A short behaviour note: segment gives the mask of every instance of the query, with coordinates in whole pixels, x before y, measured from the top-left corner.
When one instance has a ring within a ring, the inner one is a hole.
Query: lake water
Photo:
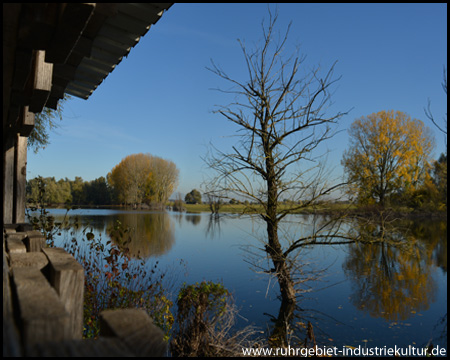
[[[403,223],[409,228],[408,241],[416,242],[411,252],[385,245],[353,245],[319,246],[303,250],[299,258],[304,265],[305,274],[321,272],[320,279],[303,283],[302,288],[307,291],[300,297],[292,326],[309,320],[313,325],[317,343],[322,346],[340,346],[392,347],[425,346],[430,340],[435,345],[447,348],[447,221],[420,221]],[[159,268],[171,273],[175,283],[174,293],[184,281],[189,284],[204,280],[221,281],[232,294],[239,311],[237,326],[255,325],[268,334],[273,327],[273,319],[277,317],[280,309],[279,288],[276,281],[258,269],[270,269],[271,264],[262,250],[263,246],[260,240],[264,237],[265,225],[252,218],[225,217],[218,222],[211,222],[209,214],[160,213],[114,210],[80,210],[70,211],[71,216],[79,216],[83,223],[90,225],[97,234],[101,233],[103,241],[109,240],[107,230],[118,220],[125,226],[133,229],[133,240],[130,244],[130,252],[145,257],[147,266],[151,267],[157,260]],[[291,227],[283,234],[287,237],[309,227],[312,220],[311,216],[296,215],[290,218]],[[50,212],[57,218],[63,215],[65,211],[55,209]],[[67,239],[68,235],[62,234],[56,245]],[[255,270],[255,259],[259,261]],[[305,335],[297,334],[301,339]]]

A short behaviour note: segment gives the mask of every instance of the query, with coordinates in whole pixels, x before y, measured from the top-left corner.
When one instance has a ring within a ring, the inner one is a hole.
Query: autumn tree
[[[108,184],[110,185],[120,203],[137,205],[144,202],[156,204],[164,206],[169,197],[174,190],[178,180],[178,170],[173,162],[147,154],[140,153],[127,156],[117,165],[112,170],[107,177]]]
[[[349,130],[350,146],[344,153],[342,161],[347,178],[351,185],[351,192],[357,195],[359,201],[365,203],[379,202],[383,207],[391,194],[412,191],[418,187],[424,179],[429,165],[429,158],[434,146],[434,141],[429,128],[425,126],[421,120],[413,119],[402,111],[381,111],[355,120]]]
[[[324,168],[320,166],[320,158],[315,151],[321,143],[333,136],[333,127],[344,114],[340,112],[329,115],[325,112],[330,102],[331,90],[336,81],[333,77],[334,65],[321,76],[318,68],[308,70],[304,63],[305,58],[296,51],[291,55],[285,56],[289,27],[284,36],[278,37],[275,27],[277,16],[269,14],[270,18],[267,26],[263,25],[263,38],[260,46],[251,51],[240,41],[244,59],[244,67],[247,71],[247,79],[239,81],[233,78],[213,62],[210,70],[233,87],[226,90],[218,90],[225,94],[231,94],[235,99],[231,104],[219,107],[217,113],[236,126],[238,142],[227,152],[213,147],[205,159],[214,174],[206,183],[207,194],[224,200],[234,198],[245,201],[252,212],[258,211],[267,228],[264,248],[274,266],[269,272],[275,275],[279,284],[283,303],[296,303],[296,283],[292,275],[298,264],[295,259],[302,244],[318,242],[318,238],[314,236],[290,240],[284,238],[280,223],[289,214],[304,207],[312,205],[323,196],[330,193],[335,186],[324,181]],[[285,197],[295,200],[288,206],[279,206]]]
[[[146,196],[152,180],[149,157],[141,153],[127,156],[119,164],[114,167],[107,177],[109,185],[113,188],[119,202],[127,204],[141,204]]]
[[[152,176],[152,182],[149,189],[149,201],[154,204],[158,205],[160,207],[164,207],[170,196],[175,190],[178,184],[179,171],[175,164],[171,161],[154,156],[149,155],[150,161],[150,165]]]

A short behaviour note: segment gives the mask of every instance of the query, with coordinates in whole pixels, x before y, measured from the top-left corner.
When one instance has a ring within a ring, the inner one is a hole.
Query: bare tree
[[[288,57],[284,56],[290,25],[284,34],[276,39],[275,25],[278,17],[269,12],[268,26],[263,25],[263,40],[261,46],[250,53],[243,42],[239,40],[248,72],[248,79],[242,82],[234,79],[212,61],[211,71],[233,86],[230,90],[218,90],[235,96],[235,103],[218,107],[217,112],[237,126],[239,140],[229,153],[213,147],[204,160],[215,174],[209,181],[208,186],[220,194],[248,201],[250,210],[257,210],[267,227],[267,237],[264,247],[274,266],[271,272],[276,274],[283,301],[295,303],[296,299],[295,283],[291,274],[293,263],[289,261],[289,256],[305,244],[329,242],[330,237],[320,237],[313,235],[292,240],[284,248],[279,233],[280,223],[287,215],[306,207],[312,206],[339,187],[327,182],[325,168],[322,161],[323,157],[316,154],[319,146],[335,134],[334,126],[345,113],[340,112],[327,116],[326,111],[330,104],[331,89],[338,79],[333,78],[334,65],[321,77],[318,67],[302,74],[305,57],[299,55],[298,49]],[[280,204],[286,198],[292,200],[287,204]]]
[[[439,131],[445,135],[445,142],[447,148],[447,120],[446,115],[443,119],[443,121],[444,125],[440,125],[435,119],[432,113],[431,108],[431,101],[429,98],[427,108],[424,108],[425,115],[426,115],[428,119],[432,122]],[[446,95],[447,95],[447,74],[446,69],[444,66],[443,73],[443,80],[441,84],[441,85]]]

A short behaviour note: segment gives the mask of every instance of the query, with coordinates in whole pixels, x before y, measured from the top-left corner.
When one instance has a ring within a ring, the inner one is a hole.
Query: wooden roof
[[[3,130],[17,128],[17,122],[23,107],[28,106],[28,111],[35,113],[41,112],[44,106],[55,109],[58,101],[66,93],[86,100],[138,41],[172,4],[158,3],[3,3]]]
[[[3,197],[3,224],[17,224],[25,221],[27,145],[27,139],[33,129],[35,118],[34,114],[42,111],[44,107],[56,109],[59,100],[63,98],[66,93],[86,100],[137,42],[172,4],[154,3],[3,3]]]

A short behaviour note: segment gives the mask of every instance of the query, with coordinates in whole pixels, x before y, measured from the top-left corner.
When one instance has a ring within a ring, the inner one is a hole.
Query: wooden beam
[[[65,63],[79,40],[81,35],[93,13],[95,8],[95,3],[63,3],[61,6],[57,28],[46,52],[46,61],[54,63]]]
[[[14,141],[11,146],[11,144],[7,144],[9,139],[4,143],[3,164],[3,223],[8,224],[13,223],[14,192],[14,164],[15,152]]]
[[[29,137],[30,134],[34,127],[35,121],[35,114],[30,112],[28,106],[24,106],[19,118],[19,128],[18,130],[21,136]]]
[[[14,76],[12,86],[13,90],[23,91],[31,73],[33,61],[33,53],[32,49],[25,49],[17,49],[16,54],[16,58],[14,66]]]
[[[40,252],[33,253],[29,252],[22,253],[16,252],[10,253],[10,265],[13,269],[21,267],[32,267],[40,271],[48,265],[48,260],[44,253]]]
[[[17,267],[12,269],[12,278],[15,286],[20,318],[20,328],[22,336],[22,340],[25,347],[30,347],[35,344],[53,341],[64,341],[67,337],[69,321],[69,316],[59,298],[56,292],[50,285],[44,275],[33,267]]]
[[[13,233],[10,233],[6,234],[6,243],[8,251],[10,255],[14,253],[26,253],[26,247],[23,241],[26,237],[26,233],[22,232],[17,233],[17,232]]]
[[[74,257],[61,248],[42,248],[43,253],[46,255],[49,261],[49,282],[54,287],[66,309],[69,314],[70,320],[68,338],[75,339],[81,339],[83,331],[83,314],[84,292],[84,268],[76,261]]]
[[[18,47],[43,50],[47,48],[50,42],[56,26],[59,13],[60,5],[59,3],[23,3],[20,17],[20,21],[18,35]]]
[[[24,240],[23,241],[26,247],[28,253],[29,252],[41,252],[42,248],[46,247],[45,246],[45,241],[46,243],[45,237],[40,231],[36,230],[26,231],[26,236]]]
[[[8,119],[11,93],[14,76],[14,70],[16,58],[17,32],[22,4],[20,3],[3,3],[3,53],[2,51],[3,59],[3,132],[10,125],[7,121]]]
[[[14,357],[21,356],[22,354],[20,346],[20,339],[17,327],[14,321],[13,312],[13,297],[10,278],[11,273],[6,255],[5,246],[5,232],[3,235],[3,303],[3,357]]]
[[[45,105],[51,91],[52,83],[53,64],[45,62],[45,51],[41,50],[37,50],[35,54],[34,71],[34,79],[32,89],[32,95],[31,102],[29,107],[29,111],[36,113],[40,113]]]
[[[136,356],[145,357],[160,357],[165,356],[166,350],[166,344],[163,340],[164,335],[161,329],[154,325],[151,319],[144,309],[132,309],[127,309],[105,310],[100,313],[100,336],[115,336],[122,340]]]
[[[18,223],[25,222],[26,191],[26,175],[27,153],[27,137],[21,136],[18,133],[16,137],[16,142],[14,154],[14,197],[13,220],[14,223]]]

